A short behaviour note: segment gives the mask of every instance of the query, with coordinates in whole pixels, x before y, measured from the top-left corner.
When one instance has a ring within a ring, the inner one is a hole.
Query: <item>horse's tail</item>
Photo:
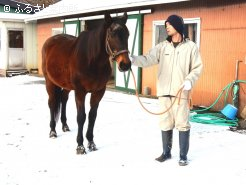
[[[61,107],[62,97],[62,90],[61,88],[57,86],[55,89],[54,99],[55,97],[54,103],[55,101],[54,106],[54,118],[56,122],[58,121],[60,114]]]

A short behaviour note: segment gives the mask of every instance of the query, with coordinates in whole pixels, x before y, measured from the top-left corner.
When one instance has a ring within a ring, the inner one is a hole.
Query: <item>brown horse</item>
[[[46,88],[49,96],[48,103],[50,111],[50,137],[54,138],[58,136],[55,129],[58,120],[60,109],[61,107],[61,116],[62,128],[64,132],[69,131],[66,115],[66,108],[69,92],[74,89],[75,93],[75,98],[77,110],[77,120],[78,128],[77,141],[78,145],[77,150],[77,154],[85,154],[86,150],[83,145],[83,127],[86,119],[85,108],[85,97],[87,93],[91,93],[88,128],[86,133],[86,137],[88,141],[88,147],[90,151],[98,150],[97,149],[93,139],[93,132],[99,104],[106,90],[106,84],[110,77],[112,69],[111,68],[110,62],[117,61],[119,71],[128,71],[131,67],[131,63],[128,52],[128,42],[129,32],[126,26],[127,15],[126,13],[120,17],[112,18],[109,14],[105,14],[105,18],[103,24],[99,27],[92,31],[84,31],[80,33],[79,37],[63,34],[57,35],[50,38],[44,43],[42,50],[42,68],[46,82]]]

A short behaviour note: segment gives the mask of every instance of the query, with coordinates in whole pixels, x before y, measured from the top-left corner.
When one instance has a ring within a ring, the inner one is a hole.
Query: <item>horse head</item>
[[[127,15],[125,12],[124,15],[120,17],[112,18],[109,14],[105,14],[105,21],[107,26],[108,24],[106,35],[106,50],[110,58],[110,61],[116,61],[118,65],[118,68],[121,72],[129,70],[131,67],[131,62],[129,58],[128,44],[129,32],[126,25],[127,19]]]

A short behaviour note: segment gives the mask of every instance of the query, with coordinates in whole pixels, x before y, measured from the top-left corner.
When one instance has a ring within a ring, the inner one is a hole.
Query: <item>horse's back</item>
[[[64,49],[62,47],[65,45],[69,45],[73,44],[74,40],[75,42],[76,37],[71,35],[63,34],[59,34],[54,36],[53,36],[47,39],[44,44],[43,47],[43,52],[45,49],[45,52],[53,47],[56,47],[60,49]]]
[[[42,67],[45,78],[50,80],[51,81],[55,84],[59,86],[67,89],[71,89],[72,87],[70,83],[71,69],[71,65],[73,55],[72,54],[74,50],[76,37],[75,37],[71,35],[64,34],[60,34],[51,37],[47,39],[43,46],[42,51]]]

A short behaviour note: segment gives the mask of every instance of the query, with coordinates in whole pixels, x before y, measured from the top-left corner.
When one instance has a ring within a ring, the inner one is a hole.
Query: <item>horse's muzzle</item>
[[[122,61],[121,61],[118,66],[119,71],[121,72],[128,71],[131,67],[131,62],[125,63]]]

